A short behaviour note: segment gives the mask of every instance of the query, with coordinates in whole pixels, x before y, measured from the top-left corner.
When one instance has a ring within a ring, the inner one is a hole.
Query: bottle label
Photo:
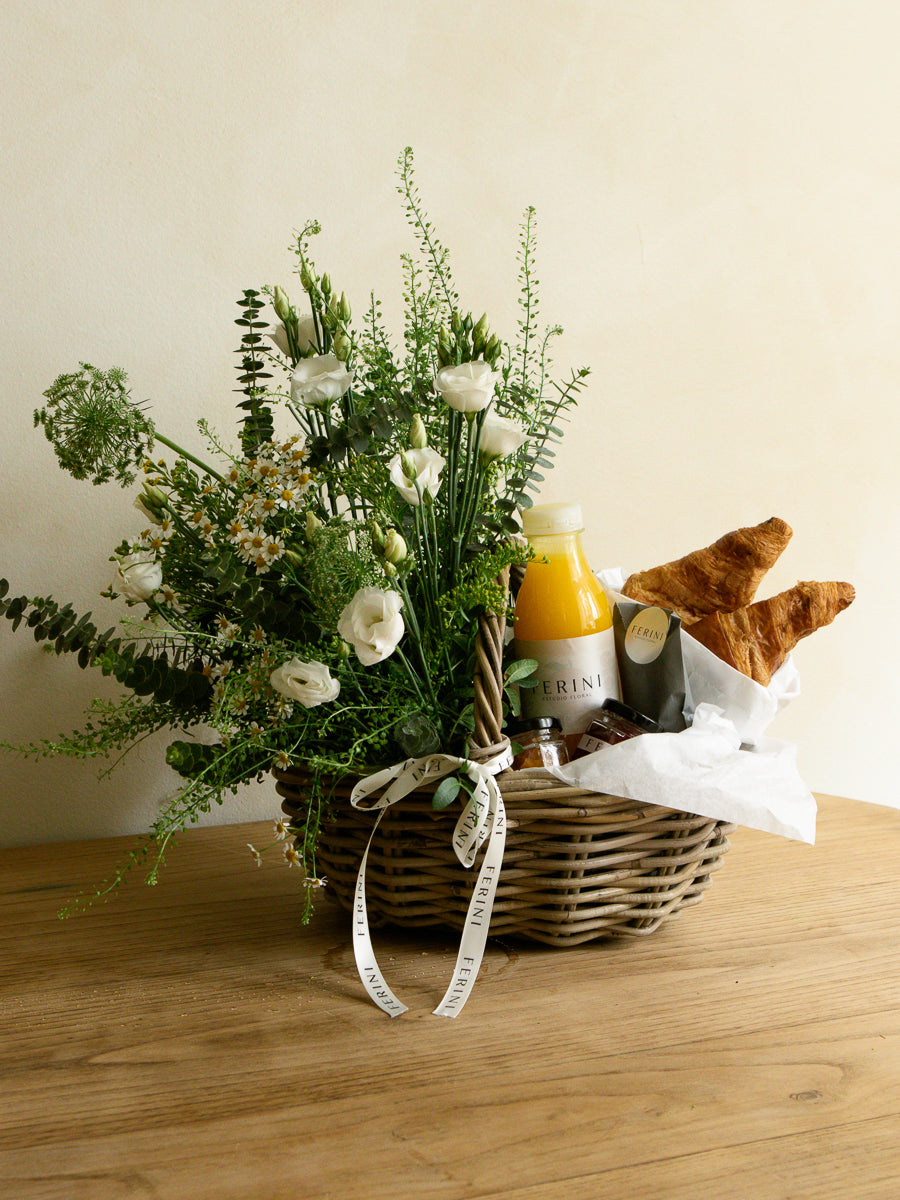
[[[531,641],[516,639],[514,648],[517,659],[531,658],[538,662],[536,687],[521,688],[522,713],[527,717],[552,716],[561,720],[564,735],[578,734],[586,730],[595,712],[607,698],[619,699],[619,691],[614,636],[612,628],[601,632],[575,638]]]

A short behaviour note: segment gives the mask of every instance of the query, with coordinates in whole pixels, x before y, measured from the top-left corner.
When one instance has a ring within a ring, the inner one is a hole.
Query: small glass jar
[[[608,699],[603,703],[577,745],[573,758],[579,758],[600,749],[605,745],[610,746],[642,734],[661,731],[658,723],[619,701]]]
[[[536,767],[558,766],[569,762],[568,752],[559,719],[552,717],[536,717],[522,720],[512,732],[512,738],[521,748],[514,758],[513,769]]]

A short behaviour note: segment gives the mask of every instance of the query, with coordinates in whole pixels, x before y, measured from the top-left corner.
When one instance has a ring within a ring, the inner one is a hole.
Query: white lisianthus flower
[[[517,423],[492,412],[486,415],[482,426],[479,445],[480,453],[490,459],[507,457],[521,447],[527,439],[526,433]]]
[[[114,589],[132,603],[147,601],[162,584],[162,569],[160,563],[141,554],[130,554],[118,560],[116,574],[113,584]]]
[[[317,349],[315,321],[311,313],[298,317],[297,328],[297,347],[301,353],[311,349]],[[285,356],[290,355],[290,350],[286,331],[282,323],[269,328],[266,332],[268,336]]]
[[[307,662],[295,657],[275,669],[270,676],[270,683],[274,690],[289,699],[298,702],[305,708],[312,708],[336,699],[340,691],[340,682],[332,677],[326,664],[316,661]]]
[[[439,492],[441,484],[441,472],[446,464],[446,459],[429,446],[421,448],[414,448],[394,456],[388,464],[391,481],[405,501],[412,505],[420,505],[420,493],[429,492],[433,497]],[[407,473],[407,466],[412,466],[416,474],[412,475]]]
[[[493,398],[495,385],[500,377],[499,373],[493,371],[488,363],[481,360],[443,368],[435,377],[434,383],[437,390],[449,407],[464,413],[478,412],[486,408]]]
[[[397,592],[385,591],[372,587],[360,588],[338,618],[337,630],[341,637],[353,647],[360,661],[366,666],[373,665],[387,658],[393,653],[404,634],[405,628],[401,612],[403,601]]]
[[[294,370],[291,380],[291,392],[293,401],[307,407],[324,404],[340,398],[348,391],[352,384],[352,375],[347,369],[345,363],[330,353],[322,355],[316,355],[300,360]]]
[[[297,330],[297,335],[298,347],[301,352],[317,348],[317,343],[316,324],[312,314],[305,314],[298,317]]]
[[[290,354],[287,333],[283,325],[279,325],[271,326],[266,330],[266,335],[275,345],[280,352],[286,356]]]

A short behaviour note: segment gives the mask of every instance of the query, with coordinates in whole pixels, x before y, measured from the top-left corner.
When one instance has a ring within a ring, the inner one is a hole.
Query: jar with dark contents
[[[536,717],[522,720],[511,732],[511,738],[520,748],[513,761],[513,770],[534,767],[561,766],[569,761],[567,746],[563,736],[561,722],[555,717]]]
[[[660,727],[657,722],[617,700],[607,699],[602,705],[595,715],[589,727],[581,737],[572,758],[582,757],[606,746],[611,746],[644,733],[660,732]]]

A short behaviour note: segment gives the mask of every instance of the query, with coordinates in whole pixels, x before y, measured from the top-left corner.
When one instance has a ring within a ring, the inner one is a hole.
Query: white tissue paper
[[[799,693],[799,677],[790,657],[773,676],[766,688],[728,666],[688,634],[682,634],[682,652],[694,712],[692,725],[682,732],[645,735],[600,750],[561,767],[547,768],[554,776],[574,786],[730,822],[812,844],[815,839],[816,801],[798,774],[795,745],[766,736],[764,732],[776,713]],[[597,573],[611,604],[620,598],[626,575],[618,568]]]

